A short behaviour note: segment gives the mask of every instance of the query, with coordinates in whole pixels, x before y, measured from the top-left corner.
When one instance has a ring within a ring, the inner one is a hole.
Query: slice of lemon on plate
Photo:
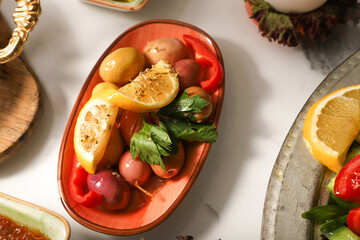
[[[84,106],[81,110],[78,116],[74,132],[74,149],[79,162],[86,171],[91,174],[95,173],[97,165],[104,154],[105,150],[110,138],[112,129],[116,119],[118,107],[102,99],[91,98]]]
[[[306,116],[303,128],[303,137],[307,147],[316,159],[331,170],[337,173],[342,168],[348,149],[359,133],[360,127],[360,85],[353,85],[335,91],[327,95],[311,106]]]
[[[147,69],[141,73],[132,81],[117,90],[113,89],[106,89],[101,91],[94,95],[94,98],[101,98],[119,107],[120,108],[130,110],[136,112],[151,112],[167,105],[175,98],[179,90],[178,74],[174,70],[172,66],[165,61],[161,60],[151,68]]]

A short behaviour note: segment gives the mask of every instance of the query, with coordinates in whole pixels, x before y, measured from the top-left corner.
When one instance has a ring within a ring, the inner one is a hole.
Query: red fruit
[[[360,207],[356,207],[358,208],[351,209],[349,212],[347,220],[348,221],[348,225],[349,229],[357,235],[360,236]]]
[[[339,171],[338,175],[335,180],[334,187],[334,191],[335,195],[342,199],[346,201],[353,202],[360,204],[360,178],[359,180],[360,172],[360,153],[351,160]]]

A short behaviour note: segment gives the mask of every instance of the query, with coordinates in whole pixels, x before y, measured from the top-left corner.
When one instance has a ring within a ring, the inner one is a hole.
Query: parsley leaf
[[[131,139],[130,146],[130,151],[133,158],[135,158],[137,153],[141,159],[149,164],[153,164],[160,165],[164,169],[166,169],[162,160],[162,156],[168,156],[170,151],[172,150],[172,141],[165,127],[162,123],[158,126],[147,123],[143,118],[143,127],[139,132],[135,133]]]
[[[157,113],[159,117],[159,126],[148,123],[143,119],[143,126],[141,130],[133,135],[130,142],[130,151],[133,158],[135,158],[137,153],[142,160],[151,164],[159,165],[165,170],[164,164],[162,160],[162,156],[168,156],[170,152],[176,154],[178,149],[176,143],[177,139],[192,141],[215,142],[218,135],[216,127],[208,123],[199,124],[197,123],[191,123],[191,121],[196,122],[196,119],[193,114],[201,112],[209,103],[199,95],[190,97],[186,89],[182,96],[174,100],[172,103],[165,107],[160,109]]]
[[[218,132],[216,131],[216,127],[208,123],[201,124],[191,123],[181,119],[171,119],[161,118],[161,119],[167,128],[174,137],[177,138],[190,141],[214,142],[215,142],[218,135]]]
[[[209,103],[208,101],[203,98],[199,95],[194,96],[190,97],[186,89],[183,94],[183,95],[178,98],[176,98],[173,102],[159,110],[158,114],[165,116],[169,116],[179,118],[185,119],[191,121],[196,121],[196,118],[190,113],[200,113]]]

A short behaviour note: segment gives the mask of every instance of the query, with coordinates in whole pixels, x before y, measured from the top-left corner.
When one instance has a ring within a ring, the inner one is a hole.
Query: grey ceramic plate
[[[338,67],[330,74],[326,78],[318,87],[307,101],[294,122],[282,146],[272,171],[267,191],[263,213],[261,238],[266,240],[275,239],[317,239],[317,232],[314,225],[308,220],[302,219],[301,214],[313,207],[320,204],[326,203],[329,197],[325,187],[328,181],[331,177],[332,173],[315,160],[306,147],[302,137],[302,128],[306,114],[311,105],[325,95],[337,89],[356,84],[360,84],[360,51],[358,51]]]

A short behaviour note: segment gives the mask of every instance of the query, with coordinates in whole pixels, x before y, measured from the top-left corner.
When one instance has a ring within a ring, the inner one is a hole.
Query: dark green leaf
[[[160,149],[162,155],[166,156],[169,154],[166,152],[171,150],[171,143],[172,145],[171,139],[166,130],[165,130],[161,127],[159,127],[153,124],[149,124],[144,121],[143,128],[145,132],[148,132],[151,139],[154,142],[158,145],[158,149]]]
[[[178,98],[177,98],[170,104],[159,110],[158,114],[160,115],[173,117],[178,118],[186,119],[190,121],[196,121],[196,118],[192,115],[195,113],[199,113],[210,103],[204,99],[199,95],[189,97],[186,89],[183,94],[183,95]]]
[[[159,127],[165,131],[167,131],[166,127],[160,120],[159,122]]]
[[[218,132],[216,131],[216,127],[210,124],[193,124],[181,119],[162,119],[162,120],[168,129],[174,137],[185,140],[191,141],[214,142],[215,142],[218,135]]]
[[[155,143],[151,139],[150,137],[145,134],[139,132],[135,134],[134,135],[131,140],[130,146],[130,150],[133,158],[135,158],[137,153],[141,159],[151,164],[158,164],[161,160],[161,155]]]
[[[207,101],[199,95],[197,95],[190,98],[194,100],[194,102],[191,107],[192,107],[192,113],[199,113],[210,103]]]
[[[160,165],[164,170],[165,168],[164,164],[162,160],[162,156],[168,156],[169,154],[168,152],[172,150],[171,147],[173,143],[163,124],[160,125],[160,127],[153,124],[146,123],[143,119],[143,128],[139,132],[135,133],[131,139],[130,146],[130,153],[134,159],[137,153],[141,159],[149,164],[153,164]]]
[[[308,211],[303,213],[302,217],[318,223],[323,223],[330,220],[346,215],[347,215],[348,211],[340,206],[336,205],[325,205],[321,206],[318,206],[313,208]]]

